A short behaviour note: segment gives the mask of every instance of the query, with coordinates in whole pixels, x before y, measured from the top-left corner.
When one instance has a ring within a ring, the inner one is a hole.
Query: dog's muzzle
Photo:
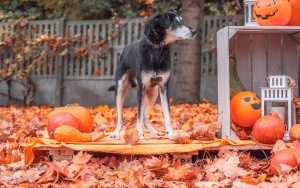
[[[195,37],[197,32],[196,33],[196,29],[191,29],[191,34],[193,39]]]

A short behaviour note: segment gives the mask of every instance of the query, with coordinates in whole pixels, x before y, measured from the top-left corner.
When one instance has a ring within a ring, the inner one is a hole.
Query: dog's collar
[[[145,35],[146,43],[151,45],[151,46],[155,48],[159,48],[167,45],[167,44],[163,42],[159,44],[156,44],[152,43]]]

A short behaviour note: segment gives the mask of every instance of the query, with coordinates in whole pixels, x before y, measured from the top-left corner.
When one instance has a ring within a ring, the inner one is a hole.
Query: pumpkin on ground
[[[242,127],[252,127],[256,120],[260,118],[261,116],[261,101],[259,97],[253,92],[249,91],[242,91],[233,96],[230,102],[230,110],[232,121],[238,125]]]
[[[88,109],[81,106],[67,106],[65,107],[61,107],[55,108],[50,114],[49,112],[48,118],[50,118],[55,114],[61,112],[67,112],[71,114],[80,120],[79,132],[80,131],[84,133],[88,133],[92,132],[93,126],[93,118],[90,111]]]
[[[286,25],[289,21],[291,17],[292,13],[292,8],[290,3],[289,0],[257,0],[255,4],[254,3],[253,14],[254,18],[259,25],[264,26],[282,26]]]
[[[270,165],[270,169],[273,174],[278,175],[279,173],[277,169],[280,169],[280,164],[288,165],[288,166],[292,167],[296,167],[297,165],[297,161],[294,150],[290,148],[288,148],[286,149],[280,150],[274,153],[274,154],[271,159]]]
[[[88,133],[83,133],[81,132],[77,129],[71,126],[67,125],[63,125],[58,127],[57,127],[54,132],[54,137],[57,141],[64,142],[91,142],[92,140],[92,135]]]
[[[253,127],[252,134],[256,141],[266,144],[275,144],[277,140],[282,140],[284,136],[285,132],[285,127],[284,123],[276,112],[272,111],[270,115],[266,115],[258,119],[255,123]]]
[[[66,125],[66,124],[71,126],[77,129],[79,129],[81,123],[79,119],[74,116],[70,113],[66,112],[60,112],[53,114],[49,119],[48,117],[47,126],[47,130],[49,137],[53,139],[54,138],[53,134],[55,129],[60,126],[62,125]]]
[[[292,26],[299,26],[300,24],[300,1],[298,0],[289,0],[290,4],[291,4],[292,12],[291,17],[288,23],[287,24],[287,25]]]

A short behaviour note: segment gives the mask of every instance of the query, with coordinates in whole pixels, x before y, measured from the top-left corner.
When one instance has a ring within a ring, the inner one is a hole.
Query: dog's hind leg
[[[171,120],[170,111],[169,103],[168,90],[167,85],[164,85],[159,87],[159,91],[162,105],[165,122],[165,125],[166,131],[169,137],[174,135],[175,134],[173,129]]]
[[[159,136],[163,136],[164,134],[160,132],[157,132],[151,125],[149,121],[149,113],[151,109],[155,103],[158,96],[158,86],[154,86],[156,87],[149,88],[145,93],[144,99],[147,100],[146,105],[145,103],[145,108],[143,116],[144,116],[144,123],[147,129],[149,130],[150,134]]]
[[[122,114],[123,104],[126,96],[130,88],[130,85],[128,73],[125,73],[118,81],[116,85],[116,99],[117,117],[117,125],[115,131],[109,136],[112,138],[119,138],[121,129],[122,129],[123,123],[123,118]]]

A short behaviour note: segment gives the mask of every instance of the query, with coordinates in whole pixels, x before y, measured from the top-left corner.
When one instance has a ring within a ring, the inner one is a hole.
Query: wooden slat
[[[300,54],[300,49],[299,51],[298,45],[290,36],[284,35],[282,41],[284,46],[282,50],[283,56],[282,55],[283,67],[283,74],[285,74],[289,76],[294,79],[295,79],[296,83],[300,84],[299,83],[299,77],[298,79],[299,73],[299,61],[300,63],[299,55],[290,55],[293,54]]]
[[[252,44],[251,50],[252,74],[252,91],[259,95],[260,97],[260,87],[264,87],[266,83],[265,79],[267,78],[267,39],[265,34],[254,34],[256,35],[252,35],[252,40],[251,44]]]
[[[218,44],[222,44],[222,48],[218,46],[217,50],[218,56],[217,58],[218,62],[218,107],[219,119],[222,123],[221,133],[221,137],[223,137],[227,136],[231,137],[230,121],[230,95],[229,74],[229,41],[229,28],[227,27],[217,32],[217,42]]]
[[[247,90],[253,91],[252,90],[252,74],[251,55],[251,35],[243,34],[237,34],[236,43],[236,49],[235,53],[237,64],[237,72],[241,81]]]
[[[268,34],[267,37],[267,65],[268,75],[280,75],[283,73],[282,70],[282,48],[283,48],[281,43],[282,35],[274,34]]]

